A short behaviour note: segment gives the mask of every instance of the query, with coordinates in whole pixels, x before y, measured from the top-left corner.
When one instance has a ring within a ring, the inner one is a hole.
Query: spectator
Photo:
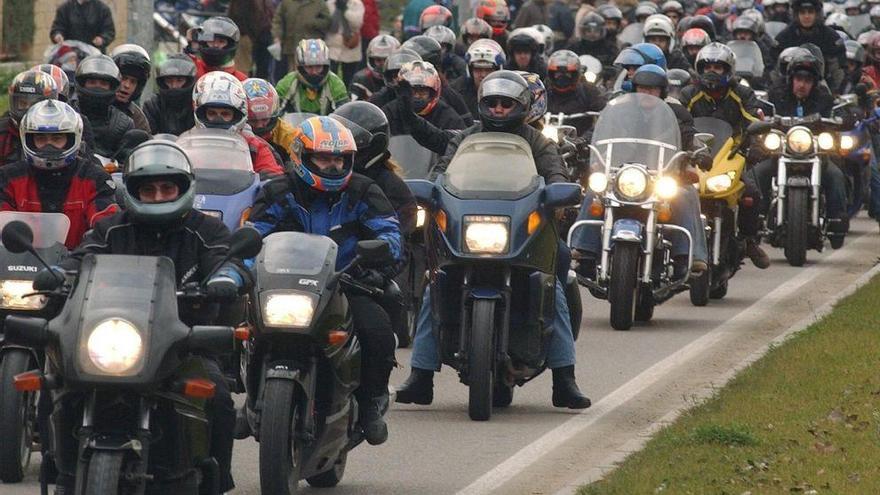
[[[362,60],[361,37],[360,32],[364,18],[364,5],[361,0],[325,0],[331,15],[331,25],[325,40],[330,52],[331,70],[341,76],[347,88],[353,77],[359,68]]]
[[[102,53],[106,53],[106,48],[115,38],[115,29],[111,11],[108,6],[100,0],[67,0],[58,7],[50,31],[50,40],[57,44],[67,39],[76,40],[91,44],[100,49]]]
[[[282,54],[287,57],[289,67],[296,67],[295,57],[297,46],[302,39],[324,39],[329,30],[331,22],[330,12],[324,0],[282,0],[275,12],[272,24],[272,34],[275,42],[281,43]]]
[[[519,10],[514,23],[516,28],[529,27],[540,24],[547,24],[548,17],[548,6],[546,0],[528,0]]]
[[[562,0],[553,0],[548,9],[548,25],[554,34],[554,42],[562,44],[573,37],[575,28],[575,19],[572,10],[566,2]]]
[[[228,16],[239,26],[241,35],[240,46],[237,51],[235,65],[247,74],[252,71],[256,78],[268,78],[270,59],[267,47],[272,44],[271,26],[275,8],[273,0],[230,0]]]
[[[380,19],[379,12],[376,0],[362,0],[364,7],[364,12],[363,23],[361,29],[361,36],[362,40],[361,44],[363,60],[366,60],[366,48],[372,39],[379,35],[380,23]]]

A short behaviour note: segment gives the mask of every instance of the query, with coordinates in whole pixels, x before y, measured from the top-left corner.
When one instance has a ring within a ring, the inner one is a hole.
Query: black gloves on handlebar
[[[206,283],[206,294],[210,299],[227,300],[231,300],[238,297],[238,285],[231,278],[223,276],[219,276],[213,278]]]
[[[53,290],[62,285],[65,279],[64,274],[62,271],[56,268],[44,268],[37,273],[33,282],[33,289],[39,291],[46,291]]]
[[[376,288],[384,288],[387,283],[387,277],[379,270],[362,268],[353,279],[359,283]]]

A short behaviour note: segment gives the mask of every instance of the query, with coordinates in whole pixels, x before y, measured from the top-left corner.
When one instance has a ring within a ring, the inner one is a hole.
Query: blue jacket
[[[339,245],[336,262],[338,269],[350,263],[356,254],[356,245],[359,240],[377,239],[388,241],[395,259],[402,260],[402,245],[398,219],[390,203],[379,187],[369,178],[354,173],[346,189],[338,193],[319,193],[295,178],[287,176],[272,180],[263,187],[253,206],[250,222],[264,236],[277,231],[295,231],[328,236]]]

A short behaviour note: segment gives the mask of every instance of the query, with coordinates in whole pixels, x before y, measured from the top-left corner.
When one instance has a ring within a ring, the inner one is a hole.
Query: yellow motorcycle
[[[737,219],[739,203],[745,188],[742,178],[746,164],[745,158],[740,152],[731,127],[727,122],[716,118],[703,117],[694,119],[696,131],[713,137],[697,135],[709,141],[709,153],[713,158],[710,170],[698,169],[701,212],[707,243],[709,268],[698,278],[690,282],[690,299],[694,306],[705,306],[710,299],[722,299],[727,293],[729,280],[739,269],[745,256],[744,247],[738,238]]]

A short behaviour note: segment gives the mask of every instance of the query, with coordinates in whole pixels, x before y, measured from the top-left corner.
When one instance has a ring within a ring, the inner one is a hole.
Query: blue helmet
[[[654,64],[666,70],[667,66],[666,57],[660,48],[653,44],[644,42],[634,45],[629,49],[633,50],[642,55],[645,61],[642,65],[647,64]]]
[[[653,87],[661,88],[661,98],[665,98],[668,85],[668,80],[666,71],[662,68],[653,64],[646,64],[636,70],[632,78],[633,92],[638,86]]]

